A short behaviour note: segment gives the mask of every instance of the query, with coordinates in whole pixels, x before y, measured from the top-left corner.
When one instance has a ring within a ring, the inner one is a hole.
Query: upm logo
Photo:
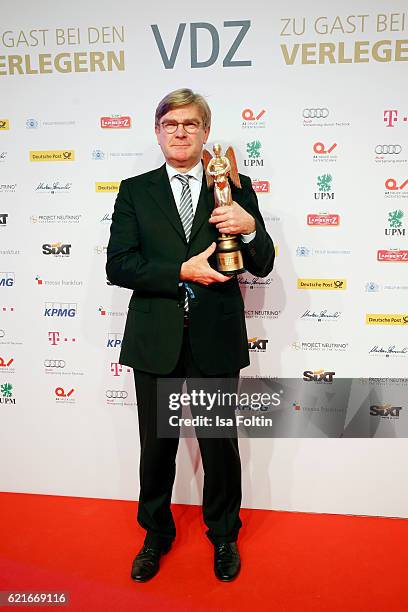
[[[408,250],[400,250],[397,249],[393,250],[377,250],[377,261],[386,262],[408,262]]]
[[[204,22],[195,22],[190,24],[190,50],[191,68],[205,68],[211,66],[217,61],[220,50],[220,35],[217,29],[213,24]],[[252,60],[239,60],[233,59],[245,36],[250,28],[251,24],[250,20],[223,21],[224,28],[240,28],[237,34],[223,60],[222,67],[252,66]],[[173,69],[179,52],[180,47],[187,24],[185,22],[179,24],[173,44],[170,53],[166,50],[161,33],[157,24],[152,24],[151,29],[165,69]],[[198,44],[199,38],[203,46],[199,54]],[[208,43],[210,38],[210,46]]]
[[[72,318],[77,315],[77,305],[78,304],[74,303],[49,302],[45,304],[44,316],[49,317],[67,317]]]
[[[403,190],[408,184],[408,179],[407,179],[399,185],[397,183],[396,179],[392,178],[390,178],[385,181],[385,185],[386,189],[390,191]]]
[[[317,371],[304,371],[303,376],[303,380],[308,382],[312,381],[320,383],[324,382],[325,383],[332,383],[335,372],[333,371],[325,371],[322,369]]]
[[[0,272],[0,287],[5,287],[5,286],[9,287],[14,286],[15,278],[14,273],[10,272]]]
[[[100,127],[106,129],[126,129],[131,127],[131,116],[113,116],[111,117],[101,117],[100,122]]]
[[[316,154],[320,155],[324,155],[329,154],[336,148],[337,144],[338,143],[333,143],[326,151],[325,145],[321,142],[315,142],[313,146],[313,150]]]
[[[269,193],[270,191],[270,185],[269,181],[263,180],[252,180],[252,186],[255,192],[258,193]]]
[[[338,226],[340,223],[340,217],[338,214],[321,213],[317,214],[307,214],[307,225],[312,226],[329,227],[334,226]]]

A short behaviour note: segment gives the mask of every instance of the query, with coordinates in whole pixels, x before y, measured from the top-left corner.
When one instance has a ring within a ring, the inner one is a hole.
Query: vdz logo
[[[47,302],[49,303],[45,303],[44,316],[49,317],[67,317],[72,318],[77,315],[77,305],[78,304],[74,303]]]
[[[15,280],[14,273],[12,272],[0,272],[0,287],[10,287],[14,286]]]
[[[205,22],[195,22],[190,24],[190,62],[191,68],[205,68],[211,66],[216,63],[220,53],[220,35],[217,29],[213,24]],[[251,20],[236,20],[232,21],[224,21],[223,28],[239,28],[232,43],[223,59],[222,66],[226,68],[231,67],[235,67],[252,66],[252,61],[248,59],[234,59],[239,48],[247,33],[251,26]],[[167,50],[161,33],[158,24],[152,24],[151,29],[165,69],[172,69],[174,68],[184,34],[186,29],[187,23],[180,23],[178,27],[174,41],[170,49],[169,44]]]
[[[402,407],[393,406],[390,404],[385,404],[381,405],[370,405],[370,416],[378,416],[382,418],[391,419],[398,419]]]
[[[320,383],[332,383],[335,372],[331,371],[317,370],[319,371],[303,371],[303,380],[308,382],[312,381]]]
[[[402,221],[404,214],[402,210],[395,210],[388,213],[388,218],[389,228],[385,228],[385,235],[390,236],[405,236],[405,228],[402,228]]]
[[[0,216],[0,226],[5,226],[7,225],[7,221],[8,215],[7,213],[1,213]]]
[[[317,184],[319,191],[314,193],[315,199],[319,200],[334,199],[334,193],[332,190],[332,174],[324,174],[317,177]]]
[[[66,257],[70,255],[71,244],[63,244],[60,242],[56,242],[58,243],[44,244],[42,246],[42,253],[45,255],[64,256]]]
[[[110,348],[116,348],[121,346],[123,337],[123,334],[119,333],[108,333],[107,347]]]
[[[258,140],[253,140],[255,141],[248,142],[246,146],[247,153],[248,155],[248,159],[244,159],[244,165],[248,167],[263,166],[263,160],[261,157],[260,148],[261,150],[261,142]]]
[[[263,339],[257,338],[256,337],[248,340],[248,349],[251,351],[260,351],[265,352],[267,348],[268,340],[269,339]]]

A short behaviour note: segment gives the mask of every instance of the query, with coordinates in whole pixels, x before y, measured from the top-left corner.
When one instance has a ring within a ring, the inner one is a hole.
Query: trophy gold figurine
[[[222,206],[229,206],[233,204],[228,176],[237,188],[241,188],[235,155],[232,147],[228,147],[225,153],[225,156],[221,155],[221,145],[217,144],[213,146],[214,158],[208,150],[203,150],[203,158],[206,174],[207,184],[210,189],[214,184],[214,193],[215,207]],[[244,272],[243,259],[240,247],[240,243],[239,239],[236,235],[221,233],[217,240],[216,256],[217,264],[217,268],[220,273],[231,276]]]

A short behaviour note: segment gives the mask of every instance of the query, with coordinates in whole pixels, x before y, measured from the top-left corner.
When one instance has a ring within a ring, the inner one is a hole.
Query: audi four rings
[[[326,118],[329,114],[329,110],[326,108],[312,108],[310,109],[303,109],[303,113],[302,113],[304,118]]]
[[[375,153],[380,154],[398,154],[400,153],[402,149],[401,145],[397,144],[392,144],[388,145],[377,145],[375,148]]]
[[[64,360],[45,360],[44,362],[44,366],[47,367],[65,368],[66,363]]]
[[[127,391],[111,390],[107,390],[106,393],[106,397],[109,398],[119,398],[123,399],[127,398],[128,395]]]

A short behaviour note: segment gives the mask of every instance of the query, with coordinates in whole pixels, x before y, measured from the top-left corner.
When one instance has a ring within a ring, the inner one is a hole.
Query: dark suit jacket
[[[122,181],[115,204],[107,253],[106,273],[110,283],[134,290],[130,301],[119,363],[136,369],[160,375],[170,373],[176,365],[180,353],[183,335],[184,287],[179,288],[179,273],[182,262],[206,249],[218,237],[218,230],[208,222],[214,203],[213,192],[207,188],[204,176],[189,243],[187,243],[172,192],[165,165],[157,169]],[[189,282],[195,296],[189,302],[189,335],[194,358],[202,371],[209,375],[231,373],[249,365],[249,358],[243,302],[237,278],[224,282],[206,286]],[[231,185],[233,198],[256,219],[256,236],[250,243],[242,245],[245,269],[256,276],[266,276],[272,270],[275,256],[273,243],[266,230],[249,177],[240,175],[242,190]],[[215,257],[211,256],[209,262],[215,269]]]

